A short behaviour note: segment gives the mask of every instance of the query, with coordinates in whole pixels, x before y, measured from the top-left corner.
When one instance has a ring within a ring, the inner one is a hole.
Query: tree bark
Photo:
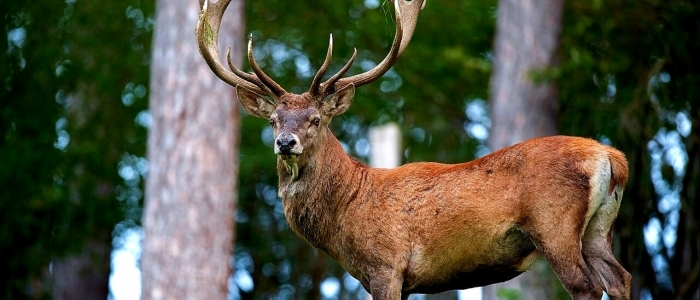
[[[548,0],[544,1],[530,0],[499,0],[496,34],[494,48],[494,66],[490,84],[492,125],[489,146],[494,151],[536,136],[552,135],[556,133],[557,91],[554,83],[543,78],[548,70],[557,65],[556,51],[559,46],[563,0]]]
[[[557,92],[555,85],[547,77],[547,71],[557,64],[556,51],[559,46],[563,0],[499,0],[496,35],[494,46],[494,66],[490,84],[492,125],[488,143],[490,149],[494,151],[534,137],[556,134]],[[552,299],[558,282],[545,262],[538,262],[526,273],[510,281],[504,283],[488,286],[483,289],[483,300],[499,299],[499,290],[504,289],[501,293],[517,293],[518,299]]]
[[[111,247],[109,247],[111,236],[110,232],[105,232],[103,239],[87,241],[79,254],[69,256],[53,262],[50,274],[52,282],[51,287],[51,292],[52,298],[57,300],[66,299],[105,299],[109,294],[108,279],[109,275]]]
[[[198,52],[194,33],[200,8],[197,1],[188,0],[157,1],[152,61],[150,109],[153,119],[148,142],[148,159],[150,167],[146,184],[144,224],[144,248],[142,266],[143,286],[142,299],[227,299],[228,280],[231,275],[231,257],[233,252],[235,207],[237,186],[239,126],[239,111],[234,89],[217,78],[210,70]],[[232,55],[240,66],[243,36],[243,0],[235,0],[229,6],[220,34],[220,45],[232,45]]]

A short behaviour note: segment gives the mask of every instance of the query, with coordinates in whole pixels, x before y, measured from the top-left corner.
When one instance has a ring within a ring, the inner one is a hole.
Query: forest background
[[[0,299],[61,298],[68,291],[80,291],[85,299],[107,298],[112,249],[122,247],[124,234],[141,228],[145,180],[150,164],[146,158],[146,139],[153,119],[149,104],[155,5],[154,1],[1,1],[3,37],[0,41],[0,217],[0,267],[9,277],[0,282]],[[614,248],[617,258],[635,277],[634,299],[696,299],[700,298],[697,187],[700,180],[699,142],[700,104],[700,7],[697,1],[565,1],[557,66],[531,74],[537,80],[556,82],[558,97],[556,115],[558,133],[590,137],[619,147],[629,158],[631,177],[615,227]],[[350,111],[334,120],[333,130],[351,155],[366,161],[369,154],[368,127],[389,122],[398,122],[403,134],[404,162],[420,161],[463,162],[487,154],[490,124],[488,87],[493,64],[493,43],[498,12],[496,0],[430,1],[421,16],[411,44],[394,68],[381,81],[359,89]],[[322,282],[338,282],[338,299],[354,299],[359,289],[337,264],[312,248],[288,230],[277,195],[270,131],[266,121],[243,115],[240,125],[239,171],[232,290],[241,299],[320,297]],[[393,37],[393,16],[385,1],[260,1],[245,2],[245,31],[254,33],[258,61],[281,85],[296,93],[306,89],[326,50],[328,32],[334,33],[336,42],[334,66],[336,70],[350,55],[352,47],[358,47],[359,59],[349,73],[357,73],[383,57]],[[181,37],[195,43],[193,34]],[[242,285],[246,277],[252,284]]]

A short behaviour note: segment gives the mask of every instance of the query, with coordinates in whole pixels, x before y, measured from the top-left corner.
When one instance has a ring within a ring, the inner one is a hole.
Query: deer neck
[[[278,157],[277,165],[279,180],[279,195],[282,200],[287,220],[291,228],[310,243],[320,249],[335,257],[337,243],[335,238],[341,233],[343,224],[344,214],[349,203],[359,197],[366,178],[367,167],[345,153],[338,140],[329,131],[320,138],[319,142],[315,147],[306,149],[304,154],[300,155],[296,162],[296,174],[289,170],[292,162],[284,160]]]

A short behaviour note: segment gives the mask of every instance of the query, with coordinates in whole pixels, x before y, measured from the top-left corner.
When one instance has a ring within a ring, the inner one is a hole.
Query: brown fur
[[[627,176],[626,161],[620,152],[588,139],[561,136],[535,139],[498,151],[475,161],[454,165],[434,163],[411,163],[392,170],[368,168],[347,155],[333,135],[326,128],[298,159],[300,165],[299,178],[292,180],[282,160],[278,158],[279,190],[291,228],[310,243],[332,256],[370,291],[375,299],[393,299],[413,293],[431,293],[486,285],[507,280],[526,270],[536,257],[542,255],[549,260],[558,276],[575,299],[599,299],[604,286],[614,299],[629,299],[630,275],[613,259],[608,238],[612,223],[592,211],[592,177],[603,168],[612,172],[604,187],[607,192],[610,185],[621,192]],[[604,223],[604,234],[585,233],[587,224],[592,221]],[[600,278],[605,278],[610,285],[603,284]]]
[[[332,117],[345,112],[352,102],[354,87],[350,85],[321,100],[305,94],[299,95],[285,94],[275,104],[262,100],[260,96],[245,89],[238,88],[239,98],[247,111],[259,117],[270,118],[275,136],[293,137],[294,145],[283,151],[276,140],[275,151],[278,155],[279,192],[290,227],[308,242],[333,257],[377,299],[405,299],[410,293],[431,293],[481,286],[508,280],[525,271],[539,257],[545,257],[573,299],[600,299],[604,289],[612,299],[630,299],[631,277],[616,261],[611,251],[610,236],[628,174],[627,161],[621,152],[590,139],[562,136],[537,138],[503,149],[471,162],[454,165],[424,162],[408,164],[394,169],[372,169],[346,154],[340,144],[327,127]]]

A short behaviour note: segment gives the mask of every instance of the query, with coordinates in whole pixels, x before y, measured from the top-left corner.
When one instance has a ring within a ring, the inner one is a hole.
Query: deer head
[[[415,28],[418,14],[425,4],[424,0],[394,0],[396,27],[395,37],[388,55],[370,71],[348,77],[343,77],[354,61],[357,53],[356,49],[348,62],[338,72],[322,82],[324,76],[331,62],[333,43],[332,34],[325,60],[315,75],[308,91],[301,94],[289,93],[262,71],[256,62],[253,54],[252,35],[249,37],[247,54],[253,73],[245,73],[232,64],[229,47],[227,54],[227,60],[230,70],[224,68],[220,62],[217,46],[218,32],[223,14],[230,0],[224,0],[213,3],[205,0],[200,14],[196,32],[200,52],[213,72],[222,80],[237,88],[238,99],[246,111],[253,116],[269,119],[275,136],[274,151],[284,162],[293,179],[297,176],[299,166],[317,146],[320,137],[327,133],[327,127],[332,117],[344,113],[351,105],[354,95],[355,88],[375,81],[387,72],[397,60],[409,43]]]

